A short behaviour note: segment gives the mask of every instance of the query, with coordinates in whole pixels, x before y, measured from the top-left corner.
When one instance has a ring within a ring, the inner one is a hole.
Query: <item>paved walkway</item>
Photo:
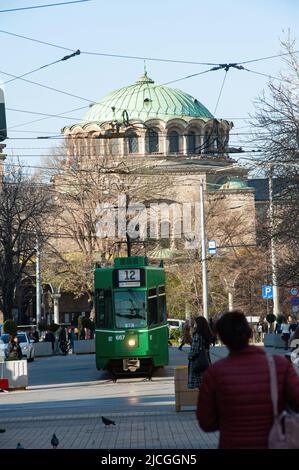
[[[54,432],[59,440],[59,448],[66,449],[147,449],[213,449],[218,447],[218,433],[205,433],[198,426],[194,411],[167,412],[110,413],[108,417],[116,421],[114,426],[105,427],[101,420],[101,414],[59,415],[32,417],[6,418],[1,420],[1,427],[6,429],[5,433],[0,434],[0,449],[15,449],[18,442],[26,449],[51,449],[50,441]],[[212,348],[212,358],[213,362],[227,354],[226,348],[222,347]],[[285,351],[267,347],[268,352],[283,355]]]

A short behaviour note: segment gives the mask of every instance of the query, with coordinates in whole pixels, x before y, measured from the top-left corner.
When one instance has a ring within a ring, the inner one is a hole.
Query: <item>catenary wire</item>
[[[79,3],[88,2],[92,0],[73,0],[71,1],[70,1],[55,3],[40,5],[31,6],[25,7],[13,8],[2,10],[0,10],[0,13],[11,12],[24,10],[35,9],[45,8],[55,6],[59,6]]]

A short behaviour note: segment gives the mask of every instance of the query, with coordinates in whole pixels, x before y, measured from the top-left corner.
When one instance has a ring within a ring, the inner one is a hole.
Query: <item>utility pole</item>
[[[40,264],[40,250],[39,239],[37,235],[36,242],[36,324],[38,325],[41,320],[41,283]]]
[[[271,251],[271,261],[272,275],[273,297],[273,314],[277,316],[280,312],[279,301],[279,293],[277,277],[277,266],[276,247],[276,243],[274,233],[274,217],[273,194],[273,166],[270,164],[268,181],[269,185],[269,211],[270,221]]]
[[[200,181],[200,226],[201,248],[201,254],[202,276],[202,297],[203,311],[203,315],[208,321],[208,283],[207,268],[206,245],[205,222],[204,194],[203,179],[201,176]]]

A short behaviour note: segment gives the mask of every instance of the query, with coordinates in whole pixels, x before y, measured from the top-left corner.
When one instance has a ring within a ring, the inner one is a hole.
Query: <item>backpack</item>
[[[267,355],[268,365],[269,363],[270,378],[271,396],[273,408],[274,420],[268,439],[268,449],[299,449],[299,414],[291,410],[285,410],[278,416],[278,395],[277,378],[275,362],[272,356]]]

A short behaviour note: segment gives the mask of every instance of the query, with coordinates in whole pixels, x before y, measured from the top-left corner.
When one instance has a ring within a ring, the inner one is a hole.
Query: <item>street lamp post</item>
[[[208,321],[208,283],[207,266],[206,245],[205,222],[204,198],[203,178],[201,176],[200,181],[200,227],[201,249],[201,254],[202,276],[202,299],[203,311],[203,315]]]
[[[37,235],[36,244],[36,322],[37,326],[40,323],[41,319],[41,283],[40,262],[40,250],[39,239]]]
[[[269,206],[270,226],[270,230],[271,240],[270,244],[271,248],[271,264],[272,272],[273,306],[273,314],[277,316],[280,312],[279,301],[279,292],[277,276],[277,272],[276,241],[274,235],[274,217],[273,194],[273,168],[270,164],[268,181],[269,187]]]

